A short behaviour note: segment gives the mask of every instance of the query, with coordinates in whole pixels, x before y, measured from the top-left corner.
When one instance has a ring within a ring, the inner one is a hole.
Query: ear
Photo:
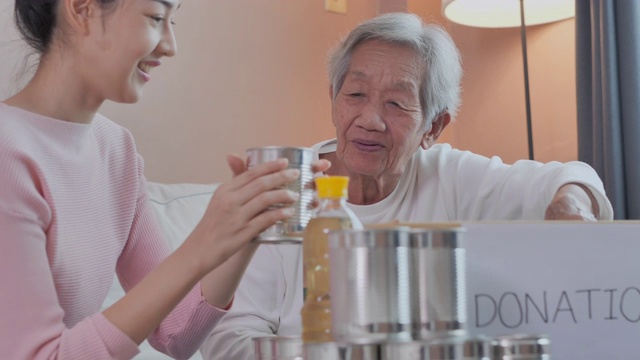
[[[425,133],[421,143],[421,147],[426,150],[435,144],[438,138],[442,132],[449,124],[451,120],[451,116],[448,112],[444,112],[436,117],[432,122],[430,129]]]
[[[96,5],[94,0],[62,0],[61,9],[62,13],[61,14],[65,20],[65,24],[75,30],[83,34],[88,34],[90,27],[90,20],[95,17],[99,8]]]

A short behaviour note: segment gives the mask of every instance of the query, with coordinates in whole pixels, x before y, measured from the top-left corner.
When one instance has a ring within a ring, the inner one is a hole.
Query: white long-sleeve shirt
[[[427,150],[419,149],[410,160],[395,190],[386,198],[377,203],[369,205],[348,205],[364,224],[386,223],[396,220],[406,222],[430,222],[498,220],[543,220],[546,208],[560,187],[568,183],[579,183],[589,187],[598,202],[600,210],[599,219],[609,220],[613,219],[613,210],[605,194],[602,182],[592,168],[581,162],[558,163],[552,162],[544,164],[532,161],[519,161],[512,165],[504,164],[499,157],[488,158],[465,151],[453,150],[449,144],[439,144]],[[301,331],[300,311],[303,303],[302,266],[301,245],[263,245],[259,249],[248,268],[236,294],[233,308],[216,327],[201,349],[204,358],[212,360],[233,359],[253,359],[253,337],[271,335],[299,335]],[[335,140],[330,140],[313,146],[317,153],[335,152]]]

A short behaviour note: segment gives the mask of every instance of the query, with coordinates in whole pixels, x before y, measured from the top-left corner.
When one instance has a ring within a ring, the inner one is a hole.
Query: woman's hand
[[[249,241],[265,229],[280,219],[286,218],[294,208],[290,208],[289,212],[282,211],[266,215],[269,211],[265,213],[263,207],[262,212],[257,214],[271,217],[264,217],[260,220],[254,219],[253,227],[251,231],[245,234],[240,232],[245,228],[242,224],[243,219],[238,220],[238,226],[232,228],[225,223],[225,219],[233,217],[228,213],[236,206],[237,211],[242,211],[243,205],[230,205],[226,214],[218,214],[216,198],[212,200],[205,216],[216,216],[219,221],[213,223],[209,226],[228,227],[224,232],[219,232],[220,236],[224,236],[225,232],[232,236],[235,230],[238,239],[237,243],[241,244],[239,249],[234,255],[225,255],[223,259],[224,263],[217,267],[202,279],[202,293],[209,304],[222,308],[228,307],[247,267],[258,247],[258,243]],[[235,180],[247,175],[256,168],[247,171],[245,162],[237,156],[230,155],[227,159]],[[312,172],[320,172],[325,171],[332,165],[328,160],[319,160],[311,164]],[[274,175],[286,167],[286,161],[280,165],[274,165]],[[227,195],[231,196],[234,190],[228,189],[226,194],[220,198],[226,199]],[[293,202],[296,196],[285,198],[286,202]],[[243,191],[242,187],[234,187],[235,191]],[[218,251],[214,246],[209,246],[213,252]],[[273,201],[268,201],[260,205],[265,206]],[[267,174],[271,170],[264,169]],[[288,177],[284,176],[285,182]],[[243,187],[248,187],[248,183]],[[216,195],[220,189],[218,188]]]
[[[264,230],[276,222],[290,217],[294,212],[293,207],[278,207],[269,209],[272,205],[281,204],[291,204],[298,199],[299,194],[283,188],[290,182],[298,178],[300,171],[295,169],[287,169],[288,161],[283,159],[257,165],[247,170],[244,161],[236,155],[228,155],[227,160],[234,175],[233,179],[219,186],[215,192],[203,217],[189,238],[185,241],[185,245],[194,246],[204,275],[219,265],[230,257]]]
[[[272,205],[281,204],[292,204],[299,199],[299,194],[283,188],[290,182],[298,178],[300,174],[299,170],[293,169],[287,169],[288,163],[286,159],[281,159],[271,162],[257,165],[248,170],[245,161],[236,155],[228,155],[227,161],[233,173],[233,179],[219,186],[215,192],[209,205],[201,221],[187,241],[197,243],[200,249],[197,253],[203,256],[200,261],[204,271],[208,272],[226,260],[257,236],[261,232],[278,221],[284,220],[294,214],[294,207],[280,207],[269,209]],[[332,164],[326,160],[317,160],[312,163],[312,172],[325,172]]]
[[[331,165],[331,161],[324,159],[319,159],[321,160],[316,160],[312,162],[311,167],[312,165],[312,171],[314,174],[317,173],[323,173],[329,169]]]

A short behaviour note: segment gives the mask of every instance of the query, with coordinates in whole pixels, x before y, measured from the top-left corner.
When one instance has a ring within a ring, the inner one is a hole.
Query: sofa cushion
[[[203,184],[165,184],[149,182],[147,187],[150,201],[166,239],[174,251],[184,241],[201,219],[207,207],[212,195],[218,184],[207,185]]]
[[[164,235],[172,250],[176,249],[183,242],[200,220],[218,184],[165,184],[149,182],[147,188],[150,202]],[[146,340],[140,346],[140,352],[134,359],[139,360],[149,360],[172,359],[157,351],[150,346]],[[116,276],[102,308],[107,308],[123,296],[124,292]],[[202,360],[201,354],[198,352],[190,359],[195,360]]]

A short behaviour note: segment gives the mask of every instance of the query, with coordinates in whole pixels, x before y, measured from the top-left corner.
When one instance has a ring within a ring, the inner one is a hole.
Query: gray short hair
[[[377,40],[390,43],[410,46],[423,59],[426,69],[421,88],[421,103],[427,128],[435,117],[445,112],[449,113],[454,119],[460,103],[460,84],[462,71],[460,54],[451,37],[441,26],[433,24],[425,24],[417,15],[405,13],[387,13],[361,23],[346,36],[330,54],[328,64],[329,78],[334,100],[342,88],[350,63],[352,54],[357,47],[368,40]]]

